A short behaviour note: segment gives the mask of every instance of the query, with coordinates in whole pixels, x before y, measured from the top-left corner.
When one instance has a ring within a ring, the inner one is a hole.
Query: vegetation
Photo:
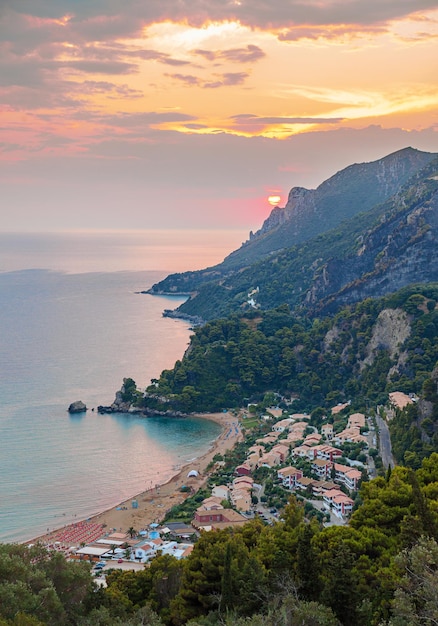
[[[364,484],[361,489],[362,504],[353,514],[349,526],[323,528],[316,519],[306,523],[304,506],[292,497],[284,510],[281,521],[269,527],[256,518],[242,527],[202,534],[189,557],[182,562],[168,555],[157,556],[148,567],[138,572],[114,570],[107,574],[107,589],[97,589],[86,563],[68,563],[59,553],[50,553],[37,546],[0,546],[0,626],[74,624],[78,626],[133,624],[179,626],[260,625],[265,624],[343,626],[411,625],[434,622],[437,618],[438,524],[438,454],[434,453],[416,471],[397,466],[389,475]]]
[[[365,408],[372,402],[386,402],[388,392],[399,389],[420,394],[424,388],[433,397],[431,374],[438,360],[438,284],[411,286],[381,299],[368,299],[354,306],[343,309],[332,318],[302,319],[291,313],[287,305],[282,305],[273,310],[215,320],[195,329],[188,351],[182,360],[177,361],[173,369],[163,371],[159,379],[147,389],[143,404],[153,409],[170,409],[188,412],[196,410],[216,410],[245,405],[248,401],[261,402],[266,392],[275,392],[287,397],[298,397],[307,410],[319,408],[313,419],[338,402],[353,399],[358,407]],[[382,310],[391,310],[407,323],[406,337],[396,347],[382,341],[374,345],[371,341]],[[436,415],[433,413],[423,427],[434,433]],[[335,424],[335,430],[342,430],[344,423]]]

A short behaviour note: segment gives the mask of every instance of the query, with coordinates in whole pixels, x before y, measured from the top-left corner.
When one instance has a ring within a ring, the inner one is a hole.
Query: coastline
[[[178,467],[176,473],[164,483],[135,495],[104,511],[82,520],[78,520],[71,524],[66,525],[23,543],[27,544],[37,542],[52,545],[57,541],[59,536],[75,528],[78,524],[85,523],[95,526],[103,525],[102,536],[105,529],[125,533],[131,527],[138,531],[146,528],[149,524],[161,522],[172,507],[182,503],[191,493],[180,491],[182,485],[189,487],[195,492],[205,485],[209,475],[206,470],[216,454],[223,454],[228,450],[232,449],[237,442],[243,440],[239,418],[227,412],[225,413],[209,413],[193,414],[193,417],[211,420],[221,425],[222,429],[221,434],[214,441],[206,453]],[[195,477],[187,477],[192,470],[196,470],[199,475]],[[67,541],[63,540],[63,545],[67,548],[73,547]],[[132,508],[132,500],[137,500],[138,508]]]

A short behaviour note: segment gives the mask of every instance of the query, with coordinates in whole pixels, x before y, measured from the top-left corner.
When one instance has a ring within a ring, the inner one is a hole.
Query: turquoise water
[[[176,359],[181,358],[188,344],[191,331],[185,322],[162,317],[162,309],[176,307],[182,298],[161,298],[138,294],[167,274],[163,271],[84,271],[100,267],[113,268],[117,261],[111,248],[97,236],[86,244],[93,247],[93,255],[81,257],[81,273],[65,273],[51,268],[76,269],[61,243],[45,262],[49,269],[22,269],[0,273],[0,542],[24,541],[55,527],[86,517],[123,501],[151,486],[165,481],[177,472],[177,466],[205,452],[220,432],[217,424],[201,419],[140,418],[130,415],[101,415],[90,409],[112,402],[124,376],[130,376],[143,388],[164,369],[172,367]],[[14,246],[7,250],[7,264],[0,251],[0,267],[13,268],[12,255],[21,260],[20,244],[28,265],[41,266],[39,253],[32,251],[32,238],[29,234],[24,241],[15,239]],[[66,407],[75,400],[82,400],[90,408],[86,414],[70,417]],[[124,251],[119,265],[130,268],[130,238],[126,237],[119,245]]]

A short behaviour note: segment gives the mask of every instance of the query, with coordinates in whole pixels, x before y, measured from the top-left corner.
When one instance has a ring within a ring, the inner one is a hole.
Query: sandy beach
[[[138,494],[133,494],[130,498],[107,510],[87,519],[86,526],[93,530],[96,536],[99,532],[99,528],[103,527],[102,533],[110,531],[124,533],[131,527],[138,531],[145,528],[152,523],[158,523],[162,521],[167,511],[175,505],[184,501],[190,494],[179,491],[182,485],[186,485],[196,491],[204,485],[208,477],[206,470],[216,454],[223,454],[243,438],[238,417],[228,412],[222,413],[197,414],[193,416],[215,421],[222,426],[222,432],[205,454],[182,466],[172,478],[163,484]],[[77,543],[75,531],[80,523],[82,527],[84,523],[79,521],[74,524],[68,525],[25,543],[33,543],[37,541],[50,545],[62,540],[62,546],[69,547]],[[188,473],[195,469],[198,473],[198,477],[188,477]],[[132,508],[132,499],[137,499],[138,509]],[[67,540],[70,535],[72,540]]]

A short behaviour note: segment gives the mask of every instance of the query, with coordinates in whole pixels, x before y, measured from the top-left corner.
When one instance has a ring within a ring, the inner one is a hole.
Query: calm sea
[[[23,234],[0,234],[0,541],[10,542],[30,539],[46,531],[103,510],[171,477],[179,465],[205,452],[220,432],[216,423],[198,419],[177,420],[158,418],[143,419],[128,415],[100,415],[91,409],[100,404],[110,404],[124,377],[130,376],[143,388],[165,368],[171,368],[187,347],[191,331],[185,322],[162,317],[162,309],[176,307],[183,299],[138,294],[170,272],[206,267],[220,261],[244,240],[243,232],[142,231],[117,233]],[[69,416],[67,406],[75,400],[82,400],[90,409],[85,415]]]

